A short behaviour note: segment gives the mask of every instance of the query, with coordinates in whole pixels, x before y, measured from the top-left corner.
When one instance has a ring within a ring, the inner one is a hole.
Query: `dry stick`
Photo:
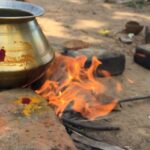
[[[90,148],[95,148],[101,150],[126,150],[122,148],[117,146],[102,142],[93,140],[77,133],[75,133],[72,135],[72,139],[77,142],[79,142],[86,145],[92,147]]]
[[[78,142],[74,140],[73,140],[77,149],[80,150],[89,150],[89,146],[86,145],[81,143],[82,142]],[[90,150],[91,150],[91,149],[90,148]]]
[[[122,103],[134,101],[141,101],[150,99],[150,95],[148,96],[143,96],[139,97],[141,96],[137,97],[128,98],[120,100],[119,101],[120,105]]]
[[[68,130],[69,128],[72,132],[76,132],[84,136],[96,141],[101,141],[101,140],[93,137],[87,134],[86,133],[86,132],[71,126],[70,124],[66,123],[63,124],[65,125]]]
[[[119,127],[107,126],[103,127],[90,125],[91,124],[84,124],[78,123],[74,121],[68,119],[62,118],[62,120],[64,123],[65,125],[65,123],[70,124],[74,126],[86,129],[90,129],[94,130],[105,131],[120,130],[120,128]]]
[[[82,122],[85,123],[92,123],[94,121],[107,120],[111,118],[110,116],[101,116],[103,117],[99,117],[93,120],[89,120],[81,119],[79,120],[81,124]]]

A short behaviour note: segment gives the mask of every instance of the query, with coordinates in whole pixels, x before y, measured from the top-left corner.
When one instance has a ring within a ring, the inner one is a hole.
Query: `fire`
[[[40,89],[36,90],[37,93],[41,95],[48,100],[49,105],[53,106],[58,116],[61,116],[62,114],[68,106],[71,106],[74,111],[81,113],[82,116],[87,118],[88,119],[94,119],[97,117],[106,115],[111,112],[114,108],[116,106],[117,102],[116,100],[112,100],[111,102],[104,103],[97,98],[100,95],[105,93],[106,89],[106,87],[99,81],[95,79],[94,73],[96,69],[101,63],[96,57],[93,57],[91,66],[85,70],[84,65],[87,59],[85,56],[82,56],[74,58],[66,56],[58,55],[54,65],[51,72],[50,70],[47,77],[51,76],[51,80],[47,80],[42,86]],[[118,86],[118,87],[120,91],[121,86]],[[108,77],[108,73],[105,72],[105,73]]]

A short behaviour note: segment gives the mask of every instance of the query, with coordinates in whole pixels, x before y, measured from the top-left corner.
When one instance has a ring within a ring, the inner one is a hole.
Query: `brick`
[[[134,61],[138,64],[148,69],[150,69],[150,44],[146,44],[144,45],[138,46],[136,49],[134,56]]]
[[[96,71],[97,72],[95,72],[98,77],[102,77],[105,76],[103,72],[104,71],[106,71],[110,73],[110,75],[118,75],[123,73],[125,66],[125,56],[122,54],[118,52],[113,52],[105,50],[93,48],[89,48],[87,49],[83,49],[76,51],[69,51],[65,54],[73,57],[74,57],[82,55],[85,55],[87,58],[87,60],[85,64],[85,68],[86,68],[90,67],[92,58],[94,56],[96,56],[102,63],[103,64],[99,65]]]

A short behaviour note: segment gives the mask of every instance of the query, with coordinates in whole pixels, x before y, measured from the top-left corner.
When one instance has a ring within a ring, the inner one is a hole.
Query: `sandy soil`
[[[150,95],[150,71],[145,69],[138,65],[133,62],[133,53],[136,46],[144,43],[144,31],[135,37],[134,44],[128,45],[121,43],[118,39],[121,33],[120,33],[124,28],[126,22],[130,20],[135,20],[144,25],[150,25],[150,5],[144,8],[139,10],[131,8],[126,7],[122,5],[108,4],[104,3],[100,0],[27,0],[40,5],[44,7],[46,11],[45,15],[37,19],[49,41],[54,48],[59,49],[63,46],[63,42],[72,39],[80,39],[86,41],[90,43],[94,46],[98,46],[102,48],[114,51],[119,51],[125,54],[127,59],[126,68],[124,74],[120,76],[114,78],[120,82],[121,82],[123,86],[123,90],[120,94],[116,95],[119,99],[124,98],[138,96]],[[115,133],[109,136],[111,138],[107,138],[109,142],[123,146],[129,145],[133,150],[149,150],[150,140],[150,121],[149,117],[150,113],[149,107],[149,103],[148,101],[142,104],[140,103],[136,104],[132,104],[132,107],[129,106],[122,110],[122,117],[116,119],[120,125],[123,129],[119,134]],[[102,36],[97,32],[101,29],[110,29],[111,32],[110,36]],[[111,88],[109,84],[108,93],[111,92],[112,86]],[[128,83],[129,79],[133,81],[133,83]]]

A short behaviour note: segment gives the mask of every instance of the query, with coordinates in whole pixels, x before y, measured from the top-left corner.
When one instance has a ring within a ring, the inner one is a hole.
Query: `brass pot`
[[[14,1],[10,2],[2,1],[4,2],[0,2],[0,88],[11,88],[19,86],[24,86],[32,83],[44,76],[46,70],[50,65],[54,57],[54,53],[44,35],[40,27],[37,22],[35,17],[43,15],[44,9],[36,5],[24,2],[18,2]]]

